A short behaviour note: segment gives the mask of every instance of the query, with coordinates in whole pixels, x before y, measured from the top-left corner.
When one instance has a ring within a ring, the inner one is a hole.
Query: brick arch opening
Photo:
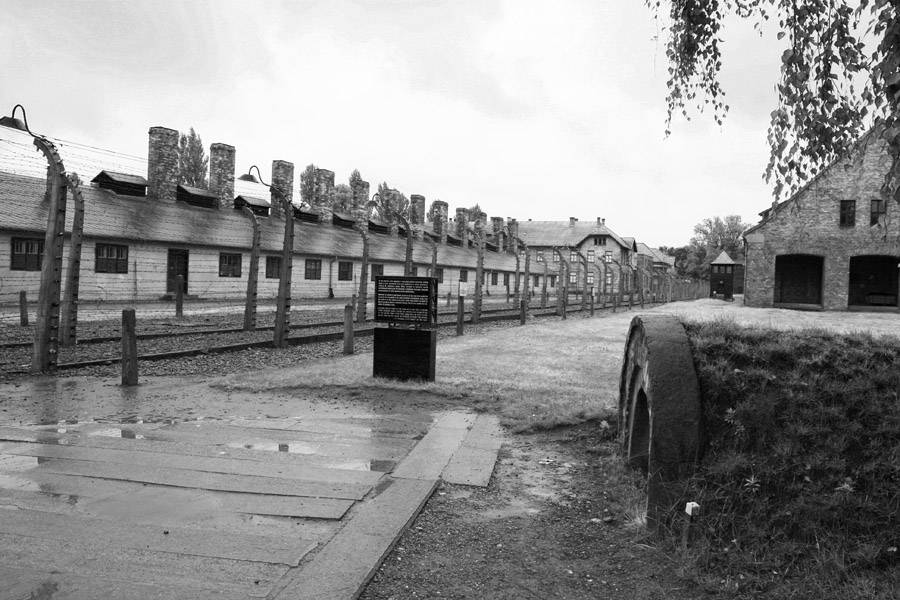
[[[819,256],[803,254],[789,254],[776,257],[775,268],[774,304],[779,305],[822,305],[823,257]]]
[[[849,269],[848,306],[853,307],[898,307],[898,265],[900,265],[900,257],[886,255],[862,255],[851,257]]]
[[[632,468],[639,469],[645,474],[648,472],[651,434],[651,424],[648,398],[642,386],[638,389],[631,407],[629,418],[628,451],[628,463]]]

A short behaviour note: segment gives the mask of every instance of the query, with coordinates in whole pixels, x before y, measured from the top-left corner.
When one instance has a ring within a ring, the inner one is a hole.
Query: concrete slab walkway
[[[296,416],[236,416],[157,420],[62,419],[42,425],[8,419],[0,427],[0,599],[49,598],[315,598],[354,598],[432,493],[443,470],[466,439],[473,424],[498,434],[497,422],[462,411],[397,410],[383,413],[317,401],[292,401]],[[58,385],[68,385],[69,396],[114,406],[140,395],[162,396],[162,389],[125,390],[88,381],[81,384],[44,381],[1,390],[39,405],[64,407],[74,399],[58,397]],[[199,398],[220,392],[201,382],[168,391]],[[494,463],[485,459],[481,464],[480,480],[486,483]],[[252,405],[253,393],[227,399]]]

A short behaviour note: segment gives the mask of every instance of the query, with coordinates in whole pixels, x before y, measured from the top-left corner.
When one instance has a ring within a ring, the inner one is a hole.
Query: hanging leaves
[[[728,110],[718,78],[721,67],[719,31],[724,18],[732,14],[752,21],[757,30],[771,19],[777,22],[777,39],[787,43],[782,55],[780,79],[777,85],[778,107],[772,111],[768,133],[771,157],[763,175],[776,198],[791,195],[830,162],[853,149],[866,130],[878,123],[895,162],[884,179],[883,194],[893,196],[900,182],[900,129],[893,127],[900,110],[900,26],[896,4],[887,0],[858,0],[852,9],[847,0],[668,0],[668,16],[671,21],[666,50],[669,65],[666,134],[670,134],[672,114],[679,112],[686,116],[691,104],[700,110],[711,105],[715,121],[720,124]],[[861,38],[872,34],[879,43],[874,49],[866,47]],[[656,0],[645,1],[658,15],[664,4]]]

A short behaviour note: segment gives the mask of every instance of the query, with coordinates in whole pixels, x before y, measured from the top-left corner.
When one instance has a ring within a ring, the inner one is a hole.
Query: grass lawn
[[[766,327],[748,327],[721,320],[685,324],[692,342],[704,403],[704,418],[709,445],[701,467],[691,483],[689,495],[703,507],[700,543],[688,553],[687,572],[705,587],[743,597],[792,598],[895,598],[900,586],[900,379],[900,339],[862,334],[843,335],[821,330],[779,331]]]

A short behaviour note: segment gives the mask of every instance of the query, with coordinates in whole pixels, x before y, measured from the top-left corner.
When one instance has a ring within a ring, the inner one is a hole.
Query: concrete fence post
[[[133,386],[138,384],[138,362],[136,336],[136,318],[135,309],[125,309],[122,311],[121,366],[121,384],[124,386]]]
[[[465,296],[458,296],[457,312],[456,333],[457,336],[462,336],[464,333],[464,306]]]
[[[354,353],[354,339],[353,316],[353,304],[347,304],[344,309],[344,343],[343,352],[346,356]]]
[[[176,279],[176,291],[175,300],[176,318],[180,319],[183,318],[183,306],[184,284],[184,279],[183,275],[178,275]]]
[[[23,290],[19,292],[19,300],[20,322],[20,326],[28,326],[29,324],[28,308],[26,291]]]

